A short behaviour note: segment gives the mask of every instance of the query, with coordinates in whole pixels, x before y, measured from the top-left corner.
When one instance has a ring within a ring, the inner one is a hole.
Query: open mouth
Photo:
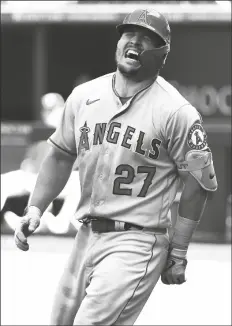
[[[139,62],[139,53],[137,51],[129,49],[130,50],[127,50],[125,54],[125,58],[130,58],[128,59],[132,60],[136,62]]]

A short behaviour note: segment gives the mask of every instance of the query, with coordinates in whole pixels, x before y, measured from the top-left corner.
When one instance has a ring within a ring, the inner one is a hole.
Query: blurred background
[[[39,166],[48,148],[46,140],[55,129],[63,109],[64,102],[75,86],[91,79],[115,70],[114,54],[118,37],[115,26],[122,21],[126,14],[137,8],[146,6],[157,10],[164,14],[169,21],[172,33],[171,51],[161,75],[174,85],[201,113],[208,136],[208,143],[213,153],[219,187],[212,200],[209,201],[199,226],[195,233],[190,253],[197,266],[189,271],[194,275],[198,272],[199,252],[204,266],[204,273],[209,277],[211,266],[224,282],[218,290],[226,303],[224,313],[215,317],[216,309],[212,309],[207,313],[208,319],[195,320],[195,324],[211,324],[230,325],[229,311],[230,295],[227,277],[230,270],[231,218],[231,20],[231,1],[64,1],[1,1],[1,229],[4,287],[2,294],[4,305],[2,311],[4,317],[2,325],[36,324],[32,316],[21,315],[19,307],[16,315],[10,312],[16,308],[9,287],[13,291],[19,285],[12,283],[18,263],[22,258],[24,267],[19,277],[24,278],[26,269],[34,273],[41,259],[49,262],[50,256],[58,270],[68,253],[72,240],[79,226],[71,219],[78,203],[79,193],[79,178],[74,166],[72,175],[65,189],[47,210],[39,229],[31,239],[35,252],[28,254],[17,252],[12,243],[14,229],[24,211],[37,174]],[[48,324],[46,313],[36,317],[40,324]],[[172,217],[175,221],[179,193],[171,210]],[[175,324],[172,320],[158,319],[159,324]],[[139,321],[151,325],[158,320],[152,319]],[[205,291],[211,291],[211,281],[215,284],[217,280],[213,277]],[[191,325],[184,320],[176,319],[177,324]],[[58,278],[59,271],[48,272],[53,275],[53,280]],[[184,291],[189,292],[188,285],[183,285]],[[18,290],[25,293],[25,286]],[[61,255],[53,257],[58,250]],[[50,280],[48,286],[54,288]],[[44,244],[40,250],[40,242]]]

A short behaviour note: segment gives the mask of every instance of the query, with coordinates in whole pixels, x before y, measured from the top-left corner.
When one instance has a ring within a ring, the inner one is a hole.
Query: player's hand
[[[185,272],[187,264],[187,259],[185,258],[181,258],[174,256],[170,253],[167,260],[166,265],[161,275],[161,279],[163,283],[168,285],[173,284],[181,284],[185,282],[186,282]]]
[[[17,247],[22,250],[25,251],[29,250],[29,245],[27,241],[27,238],[38,228],[40,224],[41,212],[37,209],[38,210],[32,209],[35,207],[29,207],[29,208],[25,216],[23,216],[18,226],[16,227],[14,235],[14,240]]]

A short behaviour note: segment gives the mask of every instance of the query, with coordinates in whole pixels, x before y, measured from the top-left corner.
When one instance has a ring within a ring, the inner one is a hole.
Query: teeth
[[[127,57],[125,58],[135,59],[133,60],[138,60],[139,53],[133,50],[129,50],[127,51],[125,56]]]
[[[138,52],[137,52],[133,50],[128,50],[127,55],[133,54],[132,55],[138,56]]]

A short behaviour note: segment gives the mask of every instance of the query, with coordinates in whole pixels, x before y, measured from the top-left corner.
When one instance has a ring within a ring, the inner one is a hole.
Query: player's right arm
[[[48,141],[52,146],[49,152],[41,165],[35,186],[30,197],[25,214],[15,232],[15,242],[18,248],[25,251],[29,249],[29,246],[27,242],[27,237],[33,233],[39,225],[41,216],[52,201],[56,198],[66,185],[72,170],[73,165],[77,156],[76,151],[74,120],[74,108],[72,94],[71,94],[66,102],[60,124],[54,133],[49,139]]]
[[[56,147],[51,147],[48,154],[42,164],[40,169],[34,190],[29,200],[28,207],[34,206],[40,209],[41,213],[43,213],[49,205],[60,193],[63,189],[67,182],[70,176],[75,159],[75,157],[66,155],[61,151],[55,148]]]

